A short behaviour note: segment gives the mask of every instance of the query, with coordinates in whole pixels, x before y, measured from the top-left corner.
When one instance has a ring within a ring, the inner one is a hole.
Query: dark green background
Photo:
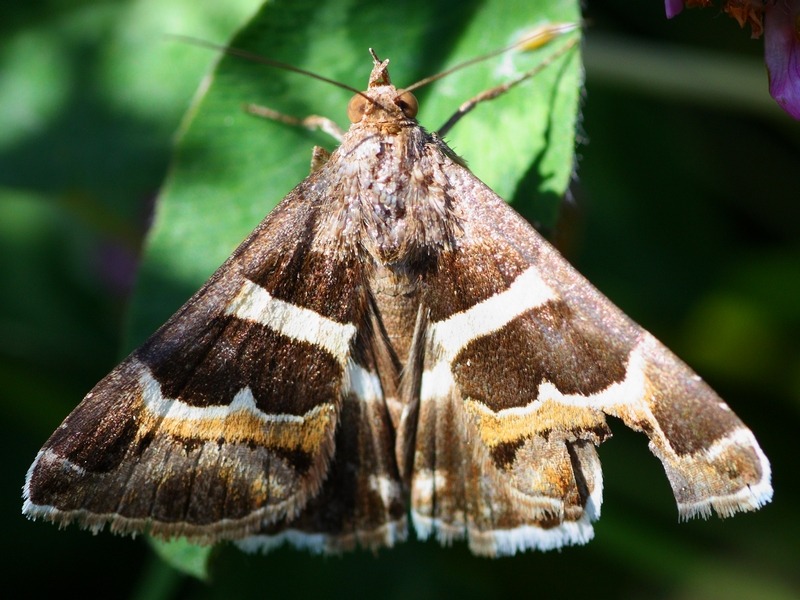
[[[20,514],[20,489],[27,468],[41,444],[80,398],[120,358],[130,279],[154,199],[170,165],[171,140],[202,76],[215,58],[205,50],[164,42],[161,32],[183,32],[223,43],[257,9],[256,2],[139,1],[103,2],[56,1],[4,4],[0,13],[0,277],[0,335],[4,456],[2,484],[3,580],[9,594],[33,597],[74,594],[83,596],[197,598],[316,596],[416,598],[526,596],[537,597],[792,598],[800,594],[795,450],[800,392],[800,257],[798,172],[800,125],[782,114],[769,100],[761,56],[762,45],[714,10],[690,11],[668,23],[660,1],[589,3],[584,59],[587,69],[576,177],[552,238],[589,279],[703,375],[753,429],[772,462],[776,501],[759,513],[678,525],[674,503],[661,467],[647,450],[645,439],[612,422],[615,437],[601,448],[605,479],[603,514],[590,545],[493,561],[472,558],[462,544],[450,549],[412,542],[374,557],[365,553],[325,559],[290,550],[254,558],[227,547],[213,557],[210,585],[175,575],[154,557],[145,542],[27,522]],[[454,39],[481,3],[424,3]],[[396,23],[400,42],[407,26],[414,51],[427,32],[412,15]],[[493,148],[456,148],[468,158]],[[322,74],[337,76],[337,53],[331,53],[333,67]],[[335,117],[342,105],[338,98],[327,114]]]

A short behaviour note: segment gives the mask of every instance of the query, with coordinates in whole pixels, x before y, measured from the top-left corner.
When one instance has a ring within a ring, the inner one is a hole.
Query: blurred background
[[[696,369],[752,428],[773,465],[774,502],[756,514],[680,524],[668,483],[644,439],[612,421],[615,437],[601,448],[605,479],[603,515],[588,546],[491,561],[471,557],[463,544],[447,549],[412,541],[377,556],[360,552],[340,558],[319,558],[285,548],[266,557],[247,556],[227,547],[213,553],[209,583],[182,576],[156,558],[146,542],[29,522],[20,515],[23,475],[41,445],[79,400],[121,358],[127,311],[139,254],[160,186],[168,172],[174,136],[198,86],[216,59],[215,54],[164,41],[163,33],[184,33],[223,43],[260,8],[257,1],[111,0],[100,2],[41,0],[0,6],[0,375],[1,379],[3,576],[10,597],[101,596],[108,598],[209,598],[319,595],[386,598],[493,597],[514,593],[532,597],[709,598],[800,598],[800,528],[793,508],[799,487],[791,444],[800,425],[800,200],[799,191],[800,125],[781,112],[768,95],[762,43],[716,9],[686,11],[669,22],[658,0],[587,2],[584,56],[586,70],[575,178],[557,221],[542,229],[595,285]]]

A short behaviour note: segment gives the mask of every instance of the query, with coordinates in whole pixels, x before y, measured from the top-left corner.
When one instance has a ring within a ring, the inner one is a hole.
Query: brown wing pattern
[[[418,533],[445,541],[466,537],[473,552],[490,555],[509,554],[524,548],[546,549],[589,540],[592,534],[589,522],[599,515],[602,487],[600,466],[594,447],[609,435],[604,415],[618,416],[630,427],[648,434],[651,448],[664,465],[682,516],[707,515],[714,509],[723,516],[760,507],[771,498],[769,465],[753,435],[715,393],[660,343],[626,317],[559,256],[522,218],[465,170],[455,166],[447,173],[454,188],[469,189],[473,202],[455,205],[464,233],[455,252],[443,255],[438,271],[428,279],[423,301],[430,312],[412,490],[412,514]]]
[[[392,431],[381,422],[382,392],[368,353],[354,351],[368,321],[368,297],[360,282],[363,272],[357,251],[341,252],[341,241],[312,236],[320,205],[311,176],[282,202],[194,297],[139,349],[101,381],[49,439],[28,473],[25,488],[25,514],[62,523],[74,522],[97,531],[108,523],[114,532],[148,531],[164,537],[182,535],[200,543],[231,539],[289,527],[325,485],[326,497],[336,496],[344,512],[359,514],[368,509],[385,513],[364,526],[384,527],[390,512],[402,534],[404,524],[392,486],[399,487],[393,461]],[[360,500],[342,456],[362,430],[377,472],[362,468],[364,481],[371,482],[384,494]],[[319,541],[296,535],[289,540],[305,546]],[[297,273],[314,271],[314,282],[299,280]],[[342,525],[328,527],[333,538],[345,531]],[[342,297],[342,288],[356,290],[355,296]]]

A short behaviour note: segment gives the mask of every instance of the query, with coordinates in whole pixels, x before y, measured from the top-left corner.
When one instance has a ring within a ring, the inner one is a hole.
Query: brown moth
[[[409,516],[417,536],[446,543],[465,538],[474,554],[494,556],[588,542],[600,510],[603,480],[596,447],[610,435],[605,415],[619,417],[630,428],[644,432],[666,472],[683,518],[755,510],[771,500],[770,465],[751,432],[696,374],[588,283],[530,225],[476,177],[437,135],[426,132],[415,119],[416,100],[390,83],[387,64],[375,57],[367,91],[353,97],[348,111],[352,123],[334,154],[317,154],[314,171],[281,202],[206,283],[165,325],[102,380],[45,443],[26,476],[23,512],[30,517],[99,530],[184,537],[203,545],[229,539],[250,550],[265,550],[285,542],[317,552],[391,546],[407,537]]]

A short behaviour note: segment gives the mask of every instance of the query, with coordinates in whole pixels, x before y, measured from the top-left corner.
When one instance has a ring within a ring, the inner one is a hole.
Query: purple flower
[[[800,120],[800,0],[723,0],[722,9],[743,27],[750,25],[752,38],[757,38],[764,34],[765,40],[765,60],[770,80],[770,93],[779,105],[794,118]],[[681,12],[684,6],[693,7],[712,5],[712,0],[665,0],[666,17],[672,18]]]
[[[770,93],[781,107],[794,118],[800,120],[800,0],[788,0],[767,6],[765,21],[765,60],[769,74]]]
[[[712,0],[665,0],[666,17],[670,19],[679,14],[683,10],[684,5],[690,8],[703,7],[707,7],[712,5]]]
[[[665,0],[665,5],[666,15],[669,20],[681,12],[683,8],[683,0]]]

